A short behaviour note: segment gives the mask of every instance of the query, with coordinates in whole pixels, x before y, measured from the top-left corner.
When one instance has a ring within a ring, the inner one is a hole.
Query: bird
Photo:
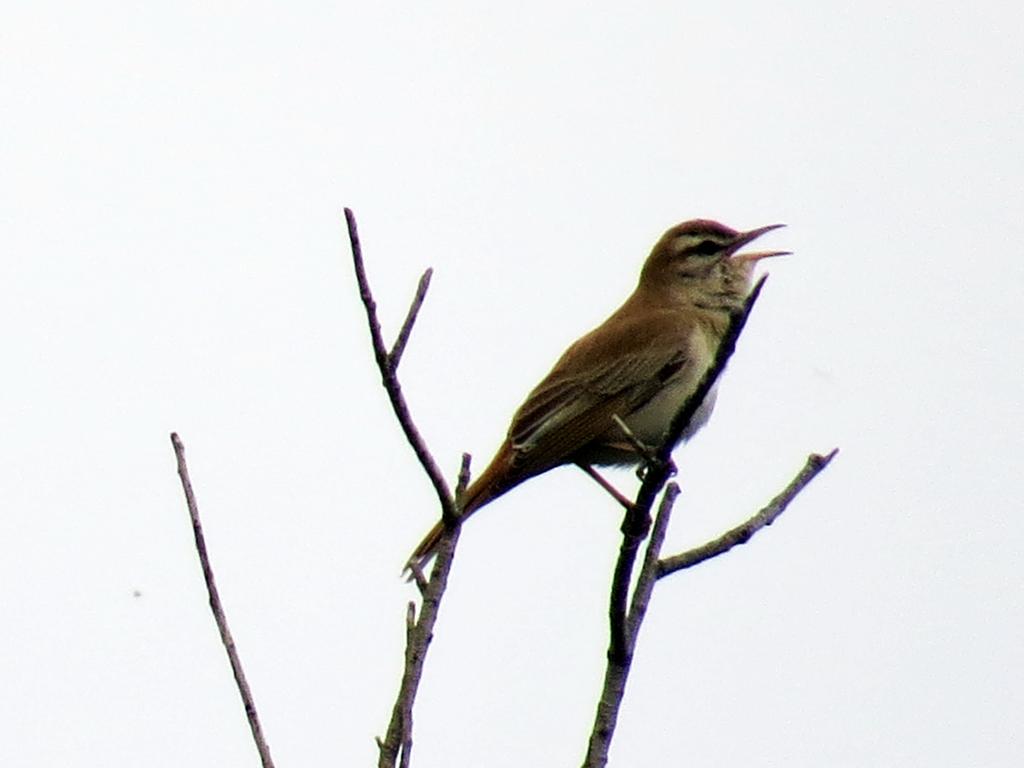
[[[658,240],[643,265],[635,291],[605,321],[571,345],[513,415],[507,434],[492,461],[461,496],[461,521],[525,481],[561,465],[576,464],[614,493],[592,467],[637,465],[644,460],[636,442],[654,447],[660,444],[672,418],[695,390],[714,360],[733,313],[739,310],[750,292],[754,266],[762,259],[791,253],[777,250],[740,253],[741,248],[767,233],[785,225],[779,223],[740,232],[710,219],[692,219],[672,227]],[[435,553],[445,526],[441,520],[426,534],[409,559],[407,567],[425,567]],[[680,439],[688,439],[706,423],[714,406],[716,391],[711,389]],[[628,427],[633,439],[623,429],[617,418]]]

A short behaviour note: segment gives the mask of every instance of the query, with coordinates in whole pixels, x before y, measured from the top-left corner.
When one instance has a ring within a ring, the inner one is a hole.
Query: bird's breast
[[[648,446],[654,447],[660,444],[672,420],[693,394],[713,362],[717,346],[711,335],[702,328],[698,327],[692,331],[689,338],[681,341],[686,352],[686,361],[673,376],[666,380],[658,392],[638,408],[624,417],[624,421],[636,437]],[[717,383],[706,396],[680,438],[688,439],[700,429],[709,419],[715,403],[717,388]],[[621,455],[611,455],[615,452],[608,450],[614,445],[621,445],[623,441],[617,427],[606,432],[601,442],[608,454],[601,463],[633,463],[637,458],[628,451]]]
[[[653,398],[646,404],[627,417],[625,421],[636,436],[647,445],[657,446],[663,438],[673,417],[681,410],[699,383],[700,379],[687,376],[675,381],[671,381]],[[715,403],[717,385],[706,396],[682,435],[682,439],[688,439],[700,429],[709,419]]]

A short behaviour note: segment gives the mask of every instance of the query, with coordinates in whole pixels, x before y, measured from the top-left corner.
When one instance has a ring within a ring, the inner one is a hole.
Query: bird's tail
[[[465,522],[468,517],[480,508],[505,492],[509,488],[500,488],[492,480],[489,472],[485,471],[466,491],[462,499],[461,521]],[[443,520],[437,522],[423,538],[408,559],[405,571],[411,571],[414,563],[421,571],[425,569],[435,554],[444,530]]]
[[[440,541],[444,528],[443,521],[438,521],[428,532],[423,538],[408,559],[405,570],[411,572],[413,563],[422,571],[424,570],[435,553]]]

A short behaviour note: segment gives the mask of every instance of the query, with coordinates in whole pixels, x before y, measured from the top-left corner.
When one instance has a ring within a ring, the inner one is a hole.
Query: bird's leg
[[[589,464],[581,462],[575,464],[596,482],[610,495],[617,501],[627,510],[631,510],[634,505],[632,501],[626,497],[619,491],[596,470]]]

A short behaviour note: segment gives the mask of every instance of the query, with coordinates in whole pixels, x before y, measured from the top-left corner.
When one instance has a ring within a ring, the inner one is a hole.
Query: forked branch
[[[673,419],[663,441],[645,467],[644,479],[633,506],[626,511],[622,526],[623,538],[613,577],[609,609],[610,636],[605,677],[583,768],[602,768],[607,764],[608,752],[622,702],[638,634],[658,579],[718,555],[747,540],[760,529],[771,524],[806,485],[828,465],[839,449],[824,456],[813,454],[799,474],[772,502],[746,522],[701,547],[661,560],[660,552],[678,490],[673,482],[665,490],[630,602],[629,593],[635,560],[641,543],[651,526],[650,511],[654,500],[674,471],[670,454],[726,366],[767,276],[757,282],[740,311],[733,315],[711,366],[694,392]]]
[[[391,352],[386,347],[376,309],[376,304],[367,278],[355,216],[349,208],[344,209],[359,292],[366,314],[376,362],[382,377],[382,382],[403,432],[433,485],[445,518],[449,520],[456,518],[454,500],[446,480],[414,423],[397,377],[397,365],[423,302],[429,283],[431,271],[427,270],[421,278],[416,295]]]
[[[397,368],[428,289],[432,271],[427,268],[420,280],[413,300],[390,353],[384,342],[375,302],[367,277],[354,213],[346,207],[345,214],[359,292],[365,311],[375,358],[386,391],[397,419],[424,470],[430,479],[440,504],[445,525],[429,580],[413,566],[413,576],[421,592],[422,602],[418,618],[413,603],[409,604],[406,622],[406,645],[403,675],[384,738],[377,740],[379,751],[379,768],[405,767],[409,764],[413,741],[412,737],[413,707],[427,652],[446,585],[460,531],[457,499],[461,497],[469,479],[469,454],[464,455],[454,496],[412,418],[397,376]]]

